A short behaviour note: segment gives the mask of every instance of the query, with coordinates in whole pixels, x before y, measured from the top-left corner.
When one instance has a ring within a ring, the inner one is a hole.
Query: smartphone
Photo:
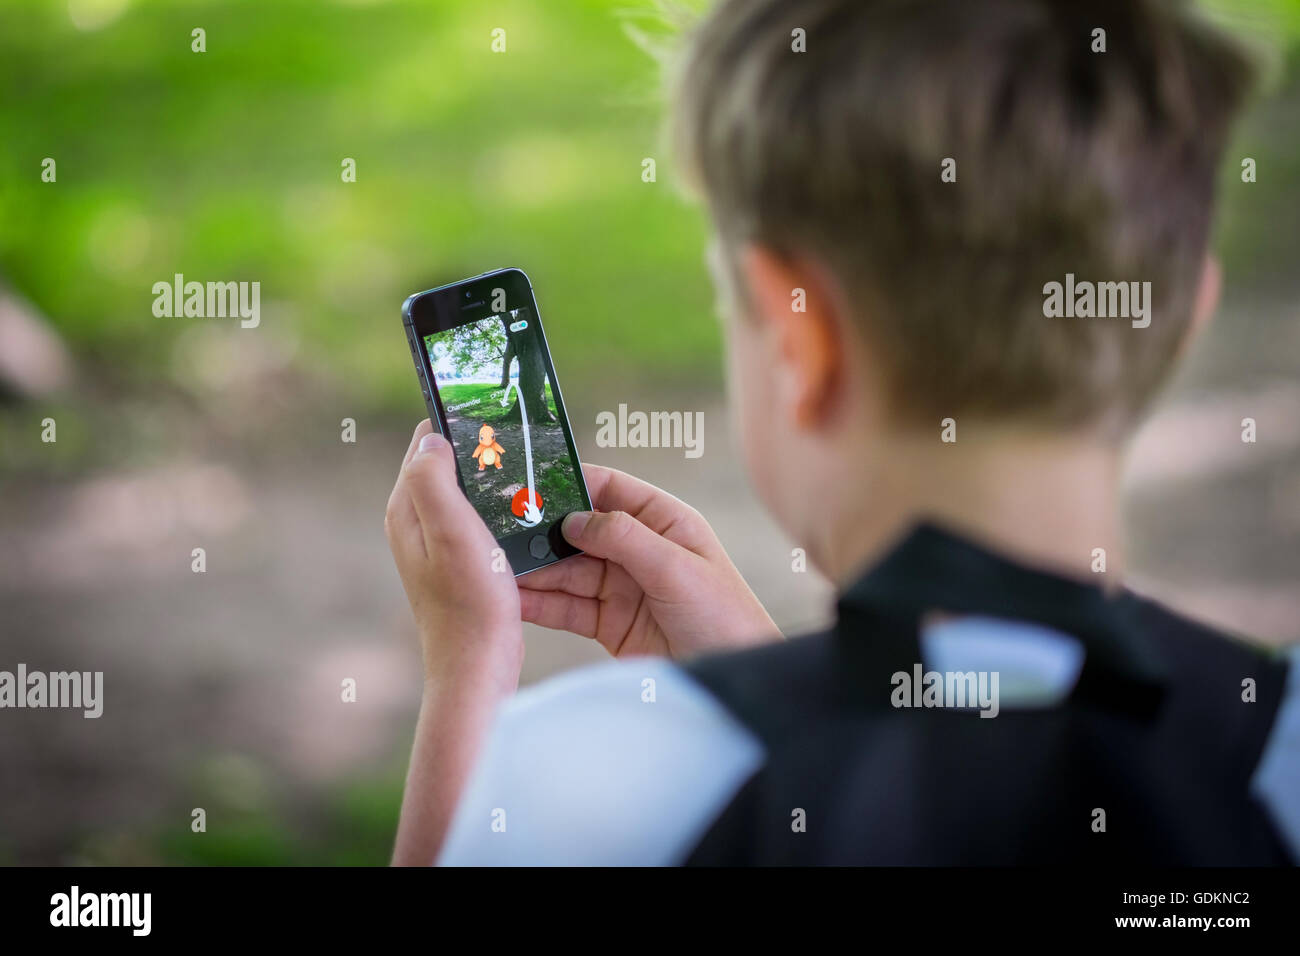
[[[580,552],[560,535],[560,523],[567,513],[592,507],[530,280],[522,270],[507,267],[409,296],[402,307],[403,323],[432,424],[452,444],[460,486],[497,541],[516,577]]]

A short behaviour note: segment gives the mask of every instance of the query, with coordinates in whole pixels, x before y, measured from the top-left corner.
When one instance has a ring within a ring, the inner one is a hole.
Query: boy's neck
[[[822,564],[838,586],[845,587],[918,521],[929,520],[1023,563],[1111,587],[1118,585],[1123,569],[1122,530],[1119,514],[1120,449],[1091,439],[1049,437],[1022,433],[1001,433],[978,441],[964,437],[953,444],[912,436],[890,442],[879,463],[859,462],[866,480],[854,481],[851,475],[837,485],[842,489],[871,489],[841,502],[834,526],[823,530]],[[1105,574],[1098,572],[1097,548],[1104,549]]]

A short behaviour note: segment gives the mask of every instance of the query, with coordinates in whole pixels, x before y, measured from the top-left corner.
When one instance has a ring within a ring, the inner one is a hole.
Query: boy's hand
[[[595,511],[567,515],[561,528],[566,539],[587,553],[543,568],[518,579],[520,606],[524,620],[596,639],[613,655],[652,654],[678,657],[710,649],[726,649],[780,639],[781,633],[731,562],[710,526],[698,512],[668,493],[621,472],[584,463],[584,470]]]
[[[434,862],[499,702],[516,689],[523,656],[518,591],[511,573],[492,570],[495,540],[458,486],[452,450],[426,419],[417,427],[386,511],[385,530],[420,632],[426,676],[392,862],[425,866]]]
[[[384,528],[421,635],[427,679],[469,680],[493,694],[513,693],[524,657],[518,591],[507,564],[505,572],[493,571],[493,552],[498,544],[458,486],[451,445],[434,431],[427,418],[417,427],[387,508]]]

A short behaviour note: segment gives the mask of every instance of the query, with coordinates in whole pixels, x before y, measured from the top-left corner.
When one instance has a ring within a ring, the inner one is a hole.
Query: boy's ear
[[[751,245],[741,252],[741,267],[748,290],[752,321],[761,323],[774,338],[785,379],[790,385],[795,423],[802,427],[815,427],[825,419],[842,378],[845,344],[841,326],[837,321],[834,288],[824,270],[811,262],[786,258],[763,246]]]

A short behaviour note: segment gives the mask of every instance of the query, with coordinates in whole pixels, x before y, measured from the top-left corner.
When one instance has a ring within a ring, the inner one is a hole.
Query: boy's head
[[[969,436],[1011,430],[1115,439],[1125,434],[1169,371],[1198,315],[1212,309],[1216,274],[1206,255],[1216,174],[1231,121],[1249,84],[1248,61],[1181,4],[1139,0],[726,0],[697,28],[679,75],[674,132],[689,178],[706,199],[716,228],[715,269],[730,327],[729,353],[752,471],[763,481],[798,485],[812,447],[862,445],[905,430],[939,442],[942,419],[953,418]],[[1046,285],[1124,282],[1135,318],[1045,314]],[[868,416],[856,434],[839,432],[849,407]],[[781,511],[770,486],[763,496]]]

